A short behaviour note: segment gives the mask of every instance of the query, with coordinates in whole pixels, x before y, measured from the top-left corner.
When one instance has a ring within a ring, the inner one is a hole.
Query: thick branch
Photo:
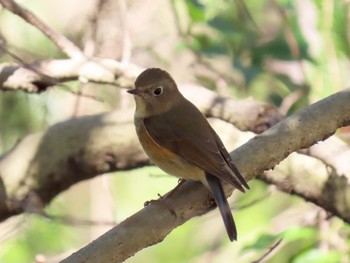
[[[10,193],[11,201],[0,207],[0,220],[15,214],[30,210],[27,206],[28,203],[32,204],[30,198],[39,197],[43,206],[52,200],[55,196],[75,183],[101,174],[124,169],[128,169],[148,164],[148,159],[141,149],[134,133],[133,120],[133,110],[118,111],[92,116],[81,117],[56,124],[43,133],[30,135],[21,140],[14,148],[0,159],[0,173],[5,181],[6,192]],[[257,103],[251,100],[241,102],[230,99],[225,99],[225,104],[219,103],[212,107],[213,103],[206,102],[219,100],[217,95],[213,92],[207,93],[204,88],[194,86],[186,90],[186,96],[191,98],[196,97],[203,92],[203,100],[196,100],[197,106],[204,111],[215,113],[217,117],[229,119],[239,127],[246,130],[251,128],[260,129],[263,122],[266,127],[272,126],[277,120],[278,115],[270,119],[271,115],[261,114],[262,108],[274,109],[267,105]],[[233,114],[241,110],[242,114],[235,114],[236,118],[228,118],[229,114]]]
[[[59,193],[79,181],[88,179],[97,175],[113,171],[128,169],[150,163],[138,144],[134,130],[131,110],[127,111],[118,111],[99,115],[82,117],[78,119],[72,119],[52,126],[46,132],[29,135],[22,140],[9,152],[0,158],[0,173],[11,201],[8,208],[14,214],[28,210],[25,204],[32,203],[30,199],[39,197],[43,205],[47,204]],[[0,213],[0,218],[6,218],[6,213]]]
[[[292,152],[312,145],[317,142],[326,138],[335,132],[340,127],[350,124],[350,90],[345,90],[329,97],[282,121],[273,127],[232,152],[232,156],[239,169],[247,180],[251,179],[260,174],[265,170],[272,168]],[[143,248],[161,241],[171,230],[195,216],[201,215],[213,207],[209,195],[201,186],[195,183],[187,183],[185,187],[178,191],[167,200],[176,214],[176,218],[164,205],[152,205],[143,209],[84,248],[67,258],[64,262],[97,262],[121,262]],[[317,183],[321,190],[313,193],[312,198],[307,199],[313,201],[318,200],[317,204],[335,213],[350,224],[350,204],[343,198],[349,196],[349,183],[341,178],[334,180],[330,176],[327,180]],[[342,207],[332,205],[329,200],[339,201]],[[299,177],[294,179],[302,183],[305,178]],[[327,191],[327,198],[318,198]],[[135,238],[131,238],[130,234],[131,230]],[[337,184],[342,182],[342,188]],[[310,195],[307,191],[304,195]]]
[[[329,212],[341,218],[350,224],[350,149],[349,145],[334,136],[326,140],[318,143],[310,147],[299,152],[315,158],[309,158],[304,155],[299,155],[295,154],[294,158],[288,158],[289,161],[287,165],[280,165],[273,171],[266,172],[259,178],[270,184],[276,185],[278,189],[287,193],[294,194],[301,197],[322,207]]]
[[[332,169],[339,175],[350,175],[350,164],[349,160],[350,154],[350,149],[349,145],[337,137],[332,137],[321,143],[316,144],[309,148],[299,152],[313,157],[314,157],[320,160]]]
[[[13,206],[14,215],[20,208],[27,210],[26,203],[34,203],[27,199],[33,198],[33,192],[45,204],[61,191],[78,181],[106,172],[121,169],[129,169],[136,166],[148,164],[148,160],[144,155],[138,145],[133,127],[131,113],[118,114],[118,112],[80,118],[57,124],[49,129],[45,134],[37,134],[26,138],[22,141],[10,152],[0,159],[0,173],[8,190],[8,195],[20,202],[5,202],[5,207],[9,210]],[[235,151],[232,155],[239,168],[248,180],[274,166],[292,152],[309,146],[335,132],[337,128],[349,123],[350,117],[350,91],[346,90],[317,103],[283,121],[261,135],[253,139]],[[176,213],[176,218],[160,205],[146,208],[107,234],[108,240],[103,237],[70,258],[71,262],[80,262],[78,257],[89,258],[97,251],[90,251],[92,247],[100,246],[105,260],[99,262],[109,262],[115,259],[115,254],[120,256],[119,260],[125,259],[142,248],[160,241],[175,227],[185,222],[194,216],[201,215],[213,207],[212,201],[206,190],[196,184],[188,183],[184,188],[167,200]],[[337,211],[337,215],[348,222],[349,205],[345,203],[344,209],[340,210],[330,203],[318,204],[332,212]],[[130,226],[135,234],[138,230],[140,234],[136,239],[123,240],[124,234]],[[103,250],[108,246],[107,242],[114,246],[113,251]],[[328,190],[335,186],[321,184],[320,187]],[[145,217],[150,219],[149,223],[137,220]],[[213,111],[212,115],[225,112],[225,110]],[[214,100],[209,105],[221,105]],[[313,197],[308,200],[316,200],[317,196]],[[131,251],[125,248],[137,248]],[[10,185],[15,180],[16,184]],[[330,195],[335,193],[330,190]],[[350,187],[344,187],[344,191]],[[20,153],[21,159],[17,158]],[[226,115],[225,119],[230,120]]]

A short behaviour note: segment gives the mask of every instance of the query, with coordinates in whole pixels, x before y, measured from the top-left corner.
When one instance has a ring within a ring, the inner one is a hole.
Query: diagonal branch
[[[79,118],[56,124],[45,133],[31,135],[25,138],[11,151],[0,158],[0,172],[5,190],[0,192],[2,197],[0,205],[0,214],[2,218],[25,211],[33,211],[33,204],[44,205],[60,192],[78,181],[90,178],[99,174],[118,170],[129,169],[149,164],[148,160],[139,147],[132,123],[132,113],[123,111]],[[350,124],[350,90],[344,90],[325,99],[284,120],[261,135],[256,137],[232,153],[234,159],[246,179],[250,179],[273,167],[292,152],[309,146],[333,134],[338,127]],[[182,224],[191,218],[202,214],[213,208],[212,200],[206,190],[196,183],[187,183],[181,190],[167,200],[178,216],[175,219],[166,207],[152,205],[142,210],[108,233],[70,258],[66,262],[82,262],[78,260],[90,258],[85,262],[93,262],[97,252],[90,249],[100,247],[102,253],[99,262],[121,261],[145,247],[159,242],[175,227]],[[328,176],[317,185],[321,190],[313,192],[299,191],[299,195],[323,207],[350,223],[349,204],[338,198],[349,196],[349,186],[340,176]],[[231,107],[239,103],[220,97],[197,86],[189,87],[183,87],[184,94],[193,90],[197,99],[206,98],[200,108],[208,115],[222,118],[227,121],[244,126],[248,131],[250,126],[243,122],[250,112],[242,109],[244,104],[240,104],[241,110],[230,111]],[[295,177],[299,184],[291,184],[291,187],[296,187],[300,184],[305,184],[305,178]],[[129,231],[135,232],[135,239],[130,239]],[[326,191],[328,198],[317,198]],[[134,71],[129,71],[126,76],[134,76]],[[233,115],[242,118],[243,125]],[[231,193],[232,189],[227,188],[227,194]],[[43,202],[32,202],[33,198]],[[255,121],[261,112],[257,112]],[[17,158],[19,153],[22,158]],[[113,246],[113,250],[107,249]],[[311,178],[308,182],[313,183]],[[121,73],[123,68],[119,67]],[[194,97],[194,102],[198,105]],[[3,217],[7,210],[7,215]]]
[[[69,57],[75,59],[83,59],[84,56],[80,49],[72,42],[64,36],[55,31],[38,18],[35,14],[28,10],[22,7],[18,4],[12,0],[0,0],[0,4],[4,7],[20,17],[38,29],[56,44],[56,46],[60,49]]]
[[[175,228],[195,216],[202,215],[214,207],[208,192],[199,183],[186,182],[182,188],[167,199],[167,205],[152,204],[132,216],[93,242],[67,258],[64,262],[121,262],[143,248],[160,242]],[[264,171],[272,168],[294,151],[308,147],[319,141],[329,137],[340,127],[350,124],[350,89],[338,93],[318,102],[282,121],[262,134],[254,138],[230,154],[246,179],[250,180]],[[350,190],[349,183],[342,178],[329,175],[325,180],[316,183],[320,190],[311,197],[309,192],[300,194],[307,196],[309,200],[314,202],[340,217],[350,224],[350,204],[344,201],[344,197],[350,196]],[[300,184],[304,183],[304,177],[296,177]],[[168,209],[169,204],[177,216],[175,217]],[[227,186],[225,188],[230,195],[233,189]],[[320,198],[327,191],[327,198]]]

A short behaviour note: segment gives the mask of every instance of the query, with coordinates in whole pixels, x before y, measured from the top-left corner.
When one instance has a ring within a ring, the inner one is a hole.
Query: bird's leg
[[[159,199],[155,199],[149,200],[144,202],[144,207],[146,207],[146,206],[160,202],[164,200],[163,196],[158,193],[157,196],[158,194]]]
[[[177,186],[168,193],[165,198],[169,198],[170,197],[177,191],[178,191],[178,190],[183,184],[186,180],[185,180],[181,178],[181,179],[178,180],[178,182]]]
[[[158,193],[158,195],[159,199],[155,200],[150,200],[145,202],[144,205],[145,206],[147,206],[155,202],[158,202],[163,201],[172,196],[181,186],[185,181],[184,179],[179,179],[178,184],[175,188],[170,191],[166,196],[163,196]]]

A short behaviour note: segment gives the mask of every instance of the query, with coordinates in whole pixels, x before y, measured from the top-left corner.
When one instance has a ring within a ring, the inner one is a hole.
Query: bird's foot
[[[158,193],[158,195],[159,199],[154,199],[147,201],[144,203],[144,207],[145,207],[151,204],[155,204],[164,201],[173,195],[181,186],[185,181],[184,179],[179,179],[178,181],[178,185],[173,189],[165,196],[163,196]]]
[[[164,205],[170,212],[172,214],[177,218],[177,216],[174,209],[167,203],[166,204],[166,200],[174,194],[181,186],[185,181],[184,179],[179,179],[178,185],[167,194],[168,195],[163,196],[158,193],[158,197],[160,198],[155,200],[155,199],[147,201],[144,203],[144,207],[151,205]]]
[[[165,196],[165,197],[159,194],[158,193],[159,199],[155,199],[147,201],[144,203],[144,207],[151,205],[161,205],[165,207],[176,219],[177,217],[176,213],[173,207],[166,202],[166,200],[168,196]]]
[[[165,198],[161,195],[158,193],[158,195],[159,199],[155,199],[149,200],[145,202],[144,203],[144,207],[148,206],[152,204],[156,204],[162,202]]]

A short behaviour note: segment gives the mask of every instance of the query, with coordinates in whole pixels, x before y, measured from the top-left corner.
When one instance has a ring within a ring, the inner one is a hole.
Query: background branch
[[[34,71],[14,65],[4,64],[0,64],[0,88],[11,89],[17,89],[35,93],[44,91],[53,83],[47,81],[46,75],[60,82],[71,80],[77,80],[81,78],[93,82],[120,85],[127,88],[132,87],[133,81],[143,69],[133,64],[126,65],[115,60],[94,58],[84,62],[75,60],[59,60],[43,61],[29,66],[36,70]],[[219,116],[225,120],[233,124],[242,130],[248,130],[259,134],[279,121],[281,117],[273,106],[266,103],[258,102],[250,98],[243,100],[236,100],[232,98],[225,98],[216,94],[216,93],[198,85],[192,84],[180,85],[180,90],[187,98],[195,103],[208,117],[213,116]],[[43,73],[38,75],[36,71]]]
[[[38,197],[42,203],[34,202],[40,206],[47,204],[59,193],[79,181],[88,179],[100,174],[115,171],[128,169],[149,164],[148,158],[143,153],[136,138],[133,125],[133,109],[127,109],[98,115],[81,117],[59,123],[51,127],[44,133],[33,134],[25,137],[10,151],[0,158],[0,173],[6,185],[6,192],[11,193],[12,201],[8,204],[3,206],[3,210],[0,216],[3,219],[15,214],[30,210],[26,204],[33,203],[29,200]],[[208,115],[226,120],[243,130],[261,131],[262,127],[266,129],[274,124],[280,119],[276,109],[266,104],[259,103],[251,99],[239,101],[229,98],[223,98],[212,92],[200,86],[183,87],[184,95],[190,99],[196,98],[194,102],[200,109]],[[21,156],[20,161],[16,156]]]
[[[17,3],[11,0],[0,0],[1,4],[10,11],[19,16],[26,21],[38,29],[56,44],[56,46],[62,50],[68,57],[77,59],[81,59],[84,57],[82,52],[76,45],[63,35],[55,31],[50,27],[48,26],[33,13],[17,4]]]

